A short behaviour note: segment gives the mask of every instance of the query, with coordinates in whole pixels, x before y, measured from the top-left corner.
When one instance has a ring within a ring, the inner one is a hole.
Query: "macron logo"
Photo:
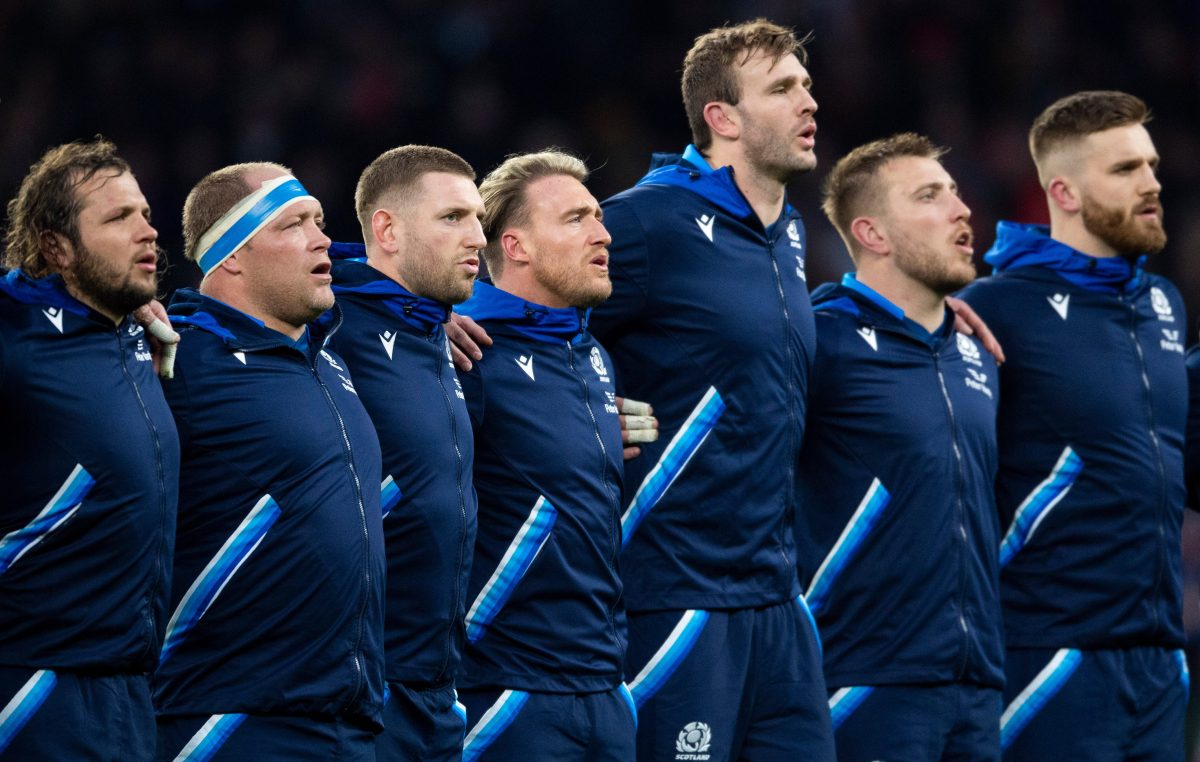
[[[1056,293],[1046,299],[1057,313],[1064,321],[1067,319],[1069,304],[1069,294]]]
[[[531,380],[535,380],[533,364],[533,357],[523,355],[516,359],[516,362],[519,366]]]
[[[396,332],[392,331],[388,331],[378,335],[390,361],[393,357],[394,344],[396,336]]]
[[[60,334],[63,333],[63,312],[62,308],[48,308],[43,310],[43,312]]]
[[[877,344],[877,338],[874,329],[868,326],[863,326],[858,329],[857,332],[870,346],[874,351],[878,351]]]
[[[715,215],[702,215],[694,220],[711,243],[713,240],[713,229],[715,221]]]

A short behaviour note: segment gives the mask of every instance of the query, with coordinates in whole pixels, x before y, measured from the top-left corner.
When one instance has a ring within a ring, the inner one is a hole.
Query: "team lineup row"
[[[1141,266],[1166,245],[1147,105],[1125,92],[1087,91],[1055,101],[1033,123],[1029,143],[1050,211],[1050,228],[1003,222],[985,259],[995,274],[977,281],[971,213],[929,138],[905,132],[857,148],[836,162],[822,188],[822,208],[846,243],[855,271],[808,293],[805,226],[785,198],[785,183],[815,167],[816,102],[801,39],[762,18],[701,34],[684,60],[681,90],[694,141],[680,154],[661,154],[634,187],[601,203],[588,192],[585,163],[558,149],[511,156],[483,178],[449,149],[410,145],[386,150],[361,173],[354,199],[364,243],[333,243],[323,231],[322,205],[285,166],[266,162],[230,165],[199,180],[183,206],[184,253],[202,272],[198,288],[178,290],[165,313],[155,301],[160,255],[148,205],[130,167],[105,140],[57,146],[37,160],[9,205],[0,305],[1,476],[8,489],[0,510],[0,758],[130,760],[1060,760],[1182,760],[1188,671],[1182,657],[1180,521],[1197,468],[1190,457],[1188,372],[1200,390],[1200,354],[1185,355],[1187,320],[1178,290]]]

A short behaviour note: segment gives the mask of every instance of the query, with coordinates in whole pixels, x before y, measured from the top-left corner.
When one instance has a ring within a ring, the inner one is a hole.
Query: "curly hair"
[[[83,204],[76,190],[101,171],[111,171],[117,176],[130,171],[130,165],[117,154],[114,144],[98,135],[91,142],[75,141],[50,149],[32,166],[22,182],[17,194],[7,205],[8,224],[5,236],[4,264],[11,268],[19,268],[33,278],[43,277],[54,271],[43,255],[44,240],[47,233],[61,234],[75,246],[81,245],[77,220]]]

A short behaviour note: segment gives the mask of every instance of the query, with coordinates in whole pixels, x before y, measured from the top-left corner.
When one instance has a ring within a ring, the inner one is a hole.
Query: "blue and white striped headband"
[[[196,260],[205,277],[215,270],[229,257],[294,202],[304,200],[315,200],[295,177],[285,175],[267,181],[227,212],[202,235],[197,246],[198,255]]]

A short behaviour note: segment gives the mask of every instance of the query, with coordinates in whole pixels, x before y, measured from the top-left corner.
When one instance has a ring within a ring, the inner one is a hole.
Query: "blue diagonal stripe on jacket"
[[[540,495],[527,518],[509,546],[497,567],[476,598],[466,616],[466,632],[468,641],[474,643],[482,638],[487,628],[511,596],[516,587],[548,540],[557,517],[557,510]]]
[[[1065,497],[1082,471],[1083,462],[1070,446],[1063,451],[1049,476],[1038,485],[1016,509],[1012,523],[1000,545],[999,562],[1002,569],[1028,543],[1037,528],[1055,506]]]
[[[71,518],[79,509],[84,498],[96,482],[81,464],[77,464],[65,482],[42,510],[29,524],[6,535],[0,541],[0,574],[4,573],[20,558],[45,538],[48,534]]]
[[[714,428],[727,407],[715,387],[710,387],[666,447],[659,460],[646,476],[636,492],[622,518],[622,548],[626,545],[641,522],[667,491]]]
[[[255,550],[281,514],[280,508],[270,495],[264,495],[201,572],[183,597],[168,623],[160,657],[160,664],[164,663],[211,606],[235,573]]]

